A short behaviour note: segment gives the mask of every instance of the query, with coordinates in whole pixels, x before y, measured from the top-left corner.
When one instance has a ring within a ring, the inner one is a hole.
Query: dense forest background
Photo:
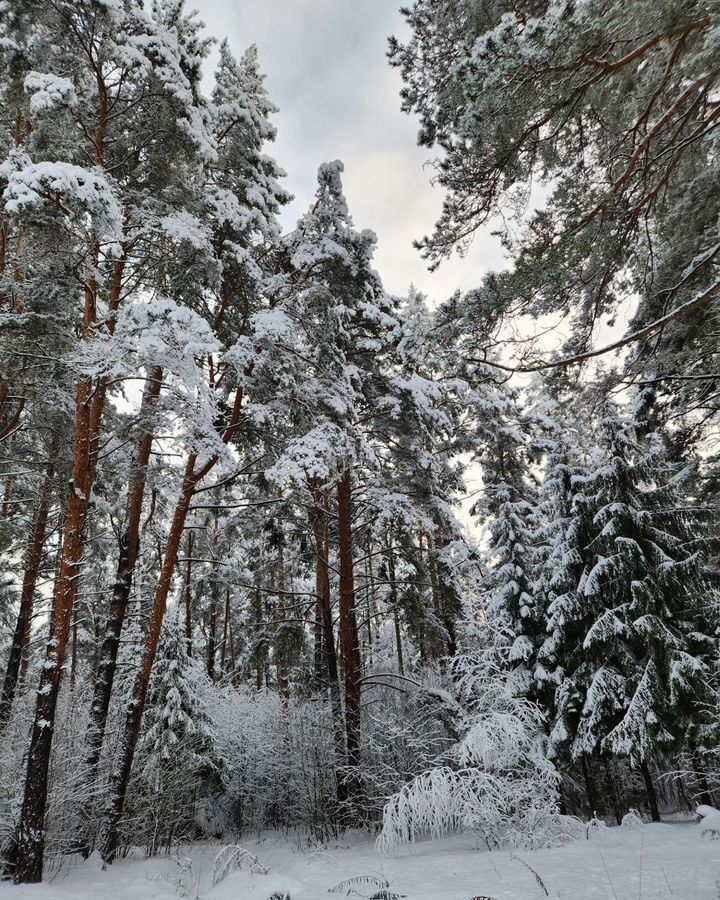
[[[289,197],[268,147],[276,133],[254,46],[237,59],[223,41],[210,94],[200,88],[211,42],[180,0],[0,0],[0,651],[0,837],[6,875],[34,882],[66,853],[98,850],[108,863],[135,845],[155,853],[183,840],[268,828],[295,829],[319,842],[349,827],[376,828],[388,853],[420,833],[472,827],[489,846],[552,844],[572,833],[574,816],[620,821],[633,808],[650,817],[714,802],[720,773],[718,719],[718,391],[720,10],[699,0],[418,0],[405,12],[410,37],[390,41],[389,60],[403,75],[402,107],[416,116],[445,199],[441,218],[417,246],[431,267],[463,249],[488,222],[502,235],[508,266],[449,298],[388,295],[373,265],[374,233],[355,229],[343,192],[341,161],[320,164],[315,201],[288,234],[277,220]],[[471,496],[464,484],[468,472],[482,484]]]

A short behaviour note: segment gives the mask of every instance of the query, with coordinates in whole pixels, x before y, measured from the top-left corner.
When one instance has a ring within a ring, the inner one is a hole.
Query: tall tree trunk
[[[311,522],[316,552],[316,592],[320,608],[319,614],[322,625],[323,672],[327,673],[328,687],[333,721],[336,767],[337,800],[341,808],[346,804],[348,794],[346,782],[342,772],[347,762],[346,738],[343,720],[340,682],[331,608],[329,558],[330,542],[329,515],[329,500],[327,491],[314,489],[314,503],[311,513]]]
[[[362,666],[355,603],[352,527],[352,488],[350,471],[345,469],[340,476],[337,487],[339,558],[339,628],[340,648],[344,680],[345,718],[349,799],[354,803],[360,799],[359,769],[360,765],[360,722],[361,676]]]
[[[604,755],[603,763],[610,800],[617,825],[622,825],[622,816],[620,804],[620,799],[618,794],[616,782],[613,776],[608,759]]]
[[[207,675],[213,682],[215,679],[215,663],[217,643],[217,631],[219,580],[218,542],[219,511],[216,507],[214,514],[212,545],[212,567],[210,589],[210,612],[208,632],[207,655]]]
[[[77,622],[78,608],[76,603],[73,610],[71,649],[70,678],[70,691],[74,690],[76,683],[78,656],[78,620]]]
[[[661,821],[658,804],[654,783],[646,760],[642,760],[640,764],[640,768],[644,782],[652,821],[657,822]]]
[[[313,500],[309,518],[313,541],[312,545],[313,549],[315,568],[315,600],[313,636],[314,644],[314,681],[319,691],[326,682],[327,672],[324,651],[324,609],[322,593],[323,579],[323,566],[327,561],[323,559],[323,531],[321,507],[321,493],[317,488],[316,478],[308,479],[308,484]]]
[[[27,762],[20,818],[14,837],[13,845],[6,854],[6,872],[11,873],[16,883],[33,883],[42,880],[44,845],[44,817],[47,798],[48,776],[56,710],[64,662],[81,572],[85,525],[99,457],[100,430],[109,379],[103,376],[95,385],[91,377],[82,377],[76,387],[75,421],[71,478],[59,573],[54,590],[45,660],[41,671]],[[107,333],[114,334],[116,312],[120,303],[126,255],[126,250],[114,264],[108,304]],[[89,340],[96,331],[98,284],[93,274],[85,284],[83,323],[83,340]],[[92,243],[93,272],[99,265],[99,245]],[[101,154],[97,165],[103,165]]]
[[[36,586],[42,563],[54,474],[54,458],[50,459],[47,467],[25,552],[25,565],[19,610],[0,699],[0,732],[5,727],[10,716],[23,662],[23,657],[26,656],[30,637]]]
[[[230,590],[227,586],[226,591],[223,622],[223,636],[221,648],[221,654],[220,667],[221,677],[227,674],[228,649],[230,614]]]
[[[8,860],[16,883],[33,883],[42,880],[44,845],[44,818],[47,796],[47,782],[57,701],[81,569],[83,534],[92,485],[90,459],[91,435],[91,380],[83,379],[77,387],[75,434],[71,488],[69,497],[61,566],[53,597],[45,659],[41,672],[29,750],[20,818],[16,834],[16,845]]]
[[[435,606],[438,616],[444,627],[447,635],[447,645],[442,652],[453,658],[457,650],[455,623],[449,610],[446,600],[449,591],[443,580],[441,567],[438,561],[440,554],[444,547],[444,540],[441,521],[436,516],[435,521],[435,530],[432,542],[432,549],[429,549],[429,554],[433,576],[432,580]]]
[[[134,757],[140,735],[143,711],[158,645],[168,597],[184,528],[197,481],[194,471],[196,458],[192,454],[188,461],[180,495],[176,505],[169,533],[166,550],[156,590],[150,619],[144,642],[140,668],[133,687],[132,697],[127,708],[118,760],[111,779],[109,796],[105,815],[102,822],[99,846],[103,861],[112,862],[117,847],[118,835],[117,829],[122,815]]]
[[[85,765],[89,787],[94,784],[105,732],[113,685],[117,667],[117,660],[122,629],[126,617],[135,569],[139,553],[141,516],[145,492],[147,469],[153,441],[152,413],[159,396],[163,374],[161,368],[154,368],[146,379],[140,411],[141,422],[145,423],[145,431],[134,450],[129,477],[124,529],[121,538],[116,573],[104,636],[100,652],[85,740]]]
[[[213,682],[215,678],[216,635],[217,629],[217,605],[216,584],[211,585],[210,602],[210,614],[208,628],[207,659],[206,663],[207,675]]]
[[[588,763],[588,759],[586,755],[581,755],[581,763],[586,790],[589,812],[589,818],[593,818],[597,814],[598,804],[595,788],[591,775]]]
[[[285,574],[284,549],[282,541],[278,547],[277,597],[277,602],[275,620],[276,632],[281,631],[286,620],[285,597]],[[285,703],[289,698],[289,684],[286,663],[281,650],[278,654],[276,644],[276,673],[278,692]]]
[[[44,848],[44,818],[47,799],[48,777],[56,711],[65,656],[80,579],[84,539],[83,535],[99,456],[100,429],[109,379],[104,377],[94,384],[92,378],[84,376],[77,382],[71,480],[59,574],[54,589],[45,659],[41,672],[27,762],[21,810],[13,844],[6,856],[6,870],[11,872],[16,883],[33,883],[42,880]],[[100,260],[100,247],[96,238],[91,236],[89,246],[90,277],[85,281],[82,336],[86,342],[95,334],[98,324],[97,315],[98,283],[96,275]],[[117,311],[122,297],[123,276],[127,259],[127,246],[123,245],[122,255],[113,263],[104,330],[110,335],[114,334]],[[108,113],[108,96],[102,70],[97,68],[98,98],[97,119],[93,142],[95,162],[98,167],[103,167]]]
[[[263,630],[263,606],[262,597],[259,587],[255,593],[254,601],[255,621],[256,640],[258,640]],[[258,645],[256,659],[256,687],[259,692],[262,689],[265,682],[264,669],[264,662],[262,657],[259,652],[259,647]]]
[[[314,613],[313,642],[313,661],[314,681],[317,687],[321,688],[325,680],[326,672],[324,663],[323,642],[323,606],[318,586],[318,571],[319,567],[316,562],[316,597]]]
[[[399,614],[396,578],[395,561],[392,545],[392,535],[389,533],[387,543],[387,564],[389,587],[389,593],[390,605],[393,612],[394,625],[399,674],[404,675],[404,665],[402,643],[402,637]]]
[[[231,682],[234,686],[238,686],[238,679],[239,675],[237,667],[234,633],[233,630],[232,620],[230,617],[229,624],[230,658],[230,666]]]
[[[189,530],[187,540],[187,555],[184,591],[185,619],[185,637],[188,657],[192,657],[193,653],[192,638],[193,625],[192,620],[192,560],[194,540],[194,534]]]
[[[372,628],[374,613],[374,595],[375,591],[374,578],[372,559],[372,543],[368,542],[366,553],[366,570],[365,575],[366,585],[365,596],[367,641],[366,664],[372,666],[373,638]]]

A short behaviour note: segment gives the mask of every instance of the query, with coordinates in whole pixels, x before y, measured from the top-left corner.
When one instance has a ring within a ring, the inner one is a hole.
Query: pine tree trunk
[[[101,828],[100,851],[104,862],[112,862],[117,848],[118,838],[118,826],[122,815],[134,757],[140,735],[144,707],[158,645],[168,597],[185,524],[198,478],[194,471],[196,458],[191,454],[187,464],[181,493],[176,505],[169,533],[166,550],[155,595],[149,624],[145,637],[140,670],[135,680],[131,699],[128,705],[117,764],[111,779],[109,797]]]
[[[44,818],[47,796],[47,783],[56,708],[67,644],[70,634],[73,610],[81,569],[84,528],[92,485],[91,476],[91,400],[92,382],[84,378],[77,387],[75,432],[71,487],[66,520],[60,573],[55,588],[50,619],[49,636],[36,699],[35,717],[31,736],[20,818],[16,834],[15,859],[7,860],[16,883],[35,883],[42,879],[44,844]]]
[[[233,630],[232,619],[230,619],[229,624],[230,657],[230,666],[231,682],[234,686],[238,686],[239,674],[237,668],[236,652],[234,634]]]
[[[28,539],[25,556],[25,565],[19,610],[0,699],[0,732],[4,729],[9,719],[14,701],[15,694],[23,664],[23,659],[27,654],[31,630],[36,585],[42,563],[54,474],[54,458],[48,464],[33,523]]]
[[[313,497],[313,505],[310,512],[310,524],[313,537],[313,546],[315,558],[315,579],[314,646],[314,682],[320,690],[326,679],[327,671],[323,640],[324,633],[323,568],[328,562],[324,557],[324,549],[321,507],[321,493],[317,488],[316,479],[309,479],[308,485]]]
[[[78,624],[77,620],[78,608],[76,604],[73,609],[72,632],[71,645],[70,684],[70,690],[74,691],[76,683],[78,654]]]
[[[280,630],[286,621],[285,598],[285,577],[284,548],[282,542],[278,548],[278,574],[276,618],[276,630]],[[289,685],[286,664],[281,653],[276,653],[276,675],[278,692],[285,703],[289,698]]]
[[[603,757],[603,764],[612,807],[617,825],[622,825],[622,816],[617,788],[615,780],[611,771],[609,762],[607,757]]]
[[[360,683],[362,664],[356,614],[353,563],[351,479],[349,470],[345,470],[338,481],[337,488],[339,555],[339,624],[340,648],[344,680],[345,718],[349,798],[354,805],[360,798],[359,768],[360,764]]]
[[[192,638],[193,625],[192,622],[192,560],[194,540],[193,532],[189,530],[187,540],[187,555],[186,570],[184,592],[185,618],[185,637],[188,657],[192,657],[193,653]]]
[[[661,821],[655,788],[649,768],[646,759],[640,763],[640,768],[643,778],[646,790],[652,822],[659,822]]]
[[[366,571],[365,575],[366,579],[365,604],[366,610],[367,645],[366,664],[368,667],[372,667],[373,639],[372,627],[374,612],[374,595],[375,591],[373,567],[372,562],[372,545],[369,541],[367,548],[366,555]]]
[[[404,666],[401,628],[398,607],[396,576],[394,553],[392,547],[392,536],[388,534],[387,551],[387,561],[389,588],[389,595],[390,605],[393,612],[394,625],[399,674],[404,675]]]
[[[433,583],[436,594],[435,601],[436,610],[447,634],[447,647],[443,649],[448,656],[453,657],[457,650],[457,646],[455,630],[455,623],[447,608],[445,600],[447,590],[443,583],[441,570],[438,564],[438,557],[444,546],[444,539],[440,519],[435,517],[435,531],[433,539],[433,550],[429,554],[431,561],[431,569],[434,574]]]
[[[230,616],[230,590],[228,586],[226,589],[223,624],[223,636],[221,648],[221,653],[220,668],[221,676],[225,676],[227,672],[229,628]]]
[[[100,428],[109,380],[103,377],[94,386],[91,377],[81,377],[76,388],[75,420],[71,480],[59,573],[54,588],[45,661],[41,671],[33,725],[28,752],[22,804],[11,855],[6,858],[6,871],[11,872],[16,883],[33,883],[42,880],[44,848],[44,819],[48,786],[48,774],[58,696],[82,565],[83,536],[99,455]],[[104,149],[108,109],[108,100],[102,72],[98,70],[98,112],[94,140],[95,164],[101,168],[104,164]],[[123,275],[127,258],[125,246],[122,255],[114,264],[107,306],[106,333],[113,335],[115,328],[115,317],[122,295]],[[85,281],[82,332],[83,340],[87,341],[94,335],[97,325],[98,282],[94,273]],[[90,244],[91,273],[97,271],[100,258],[99,242],[93,237]]]
[[[417,636],[419,647],[419,652],[421,661],[424,665],[433,657],[428,646],[428,639],[425,626],[419,632]],[[418,534],[418,561],[422,570],[424,563],[424,552],[423,548],[424,542],[424,533],[421,529]]]
[[[598,807],[598,803],[594,785],[590,772],[587,756],[583,755],[581,758],[581,762],[589,810],[589,818],[594,818],[597,812]]]
[[[140,544],[140,524],[145,491],[147,470],[154,434],[149,420],[159,396],[163,374],[161,369],[155,368],[149,374],[145,384],[140,411],[141,420],[147,424],[145,432],[135,448],[131,465],[126,503],[125,527],[121,539],[116,573],[104,636],[99,657],[89,718],[86,733],[85,763],[88,786],[94,785],[107,722],[107,718],[115,675],[121,634],[127,611]]]
[[[219,582],[218,577],[219,564],[218,555],[218,541],[219,511],[216,507],[214,514],[212,545],[212,568],[210,588],[210,613],[208,627],[207,660],[207,674],[211,681],[215,681],[215,664],[217,641],[218,595]]]
[[[216,465],[218,457],[214,456],[197,469],[197,455],[191,453],[187,461],[180,495],[176,504],[167,540],[166,550],[157,585],[150,619],[145,637],[140,670],[134,683],[132,697],[127,709],[117,765],[111,779],[109,796],[100,834],[100,851],[104,862],[112,862],[117,848],[119,823],[122,815],[134,757],[140,735],[143,712],[174,572],[176,566],[183,533],[197,485]],[[243,392],[237,389],[230,421],[223,434],[222,441],[227,444],[231,441],[238,428],[242,412]],[[248,366],[245,371],[248,376],[252,369]]]
[[[323,607],[322,600],[320,596],[318,582],[319,567],[316,563],[316,598],[314,614],[314,622],[313,637],[314,647],[313,660],[314,682],[319,689],[323,684],[325,679],[325,671],[323,649]]]
[[[262,597],[259,589],[255,593],[254,605],[255,609],[255,628],[258,639],[263,629]],[[262,690],[265,681],[264,674],[264,663],[258,652],[256,660],[256,687],[258,691]]]
[[[216,632],[217,630],[217,604],[216,587],[214,583],[211,587],[210,610],[210,615],[208,627],[207,662],[207,673],[210,680],[215,681]]]
[[[347,786],[342,771],[347,761],[346,741],[342,710],[340,683],[332,617],[330,589],[329,554],[329,513],[327,492],[322,492],[318,489],[314,493],[315,502],[311,512],[312,527],[316,552],[316,591],[320,607],[320,617],[322,625],[323,672],[327,672],[328,685],[333,722],[336,766],[336,779],[338,803],[342,809],[347,800]]]

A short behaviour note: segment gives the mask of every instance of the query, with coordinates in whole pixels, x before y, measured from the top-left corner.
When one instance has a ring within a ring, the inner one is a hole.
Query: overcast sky
[[[430,185],[431,169],[423,166],[432,153],[416,146],[416,121],[399,110],[400,75],[386,64],[387,35],[406,33],[397,0],[188,0],[188,8],[196,7],[213,37],[227,37],[236,56],[252,43],[256,43],[271,98],[280,111],[274,119],[279,135],[271,151],[288,174],[285,185],[297,197],[283,219],[288,229],[310,204],[315,187],[315,176],[319,163],[339,158],[345,163],[345,190],[356,227],[373,229],[380,239],[375,263],[390,293],[405,294],[411,281],[435,302],[443,300],[457,288],[477,287],[483,271],[503,265],[498,241],[487,235],[479,236],[467,257],[444,263],[437,272],[430,274],[411,241],[429,232],[439,212],[442,193]]]

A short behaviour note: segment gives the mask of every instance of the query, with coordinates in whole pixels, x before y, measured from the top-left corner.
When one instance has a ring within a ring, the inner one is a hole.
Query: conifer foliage
[[[421,117],[420,144],[436,147],[445,206],[422,251],[434,267],[492,218],[502,222],[511,265],[452,297],[391,296],[374,266],[378,237],[354,225],[341,160],[319,161],[314,198],[293,228],[281,226],[284,172],[267,151],[277,132],[256,46],[236,55],[228,38],[215,44],[181,0],[0,0],[0,858],[4,878],[37,883],[69,854],[98,852],[107,866],[131,848],[175,852],[179,841],[213,838],[236,842],[248,830],[297,829],[322,842],[349,828],[382,826],[379,848],[394,853],[421,834],[471,828],[489,847],[557,845],[578,835],[576,816],[621,817],[636,806],[656,818],[692,799],[711,805],[720,778],[718,521],[716,300],[718,295],[718,15],[711,3],[419,0],[403,12],[411,29],[405,44],[391,40],[390,59],[404,77],[403,106]],[[596,335],[609,325],[626,329],[607,356]],[[560,321],[554,344],[538,340]]]

